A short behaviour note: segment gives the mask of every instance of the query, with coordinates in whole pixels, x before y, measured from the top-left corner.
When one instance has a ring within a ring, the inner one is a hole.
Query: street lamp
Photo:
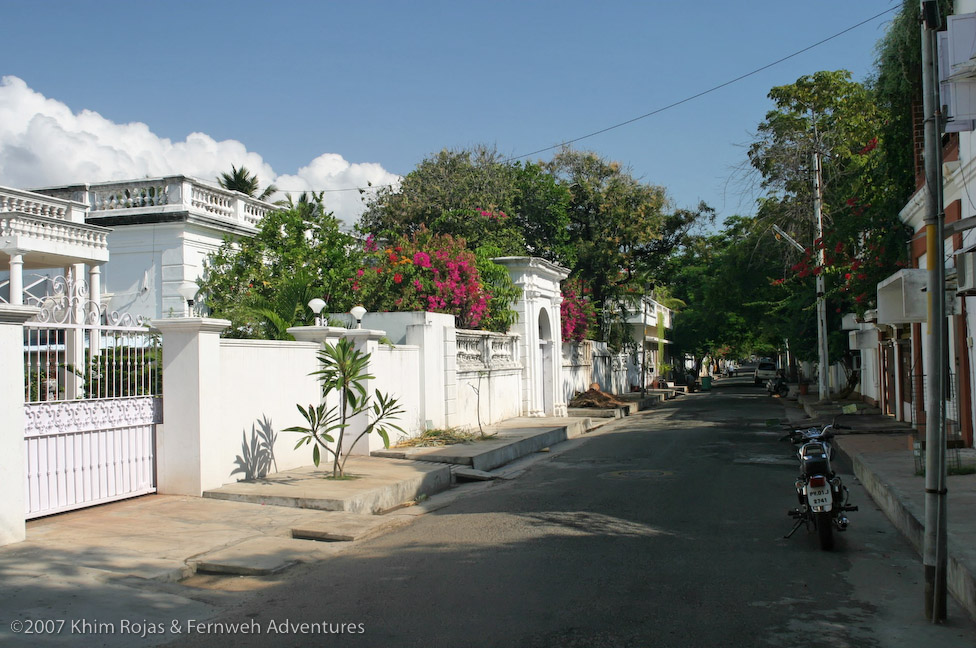
[[[357,305],[349,311],[356,320],[356,328],[360,330],[362,319],[368,310],[361,305]]]
[[[321,326],[322,324],[320,314],[327,304],[322,298],[313,298],[308,303],[309,308],[312,310],[315,316],[315,326]]]
[[[187,305],[187,316],[192,316],[194,308],[194,301],[199,289],[196,283],[188,280],[184,280],[179,285],[177,289],[178,293],[183,297]]]

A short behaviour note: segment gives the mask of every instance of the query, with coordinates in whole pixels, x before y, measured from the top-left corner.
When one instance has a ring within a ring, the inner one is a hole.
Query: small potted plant
[[[800,375],[798,382],[798,394],[805,395],[809,393],[809,387],[810,381],[807,377]]]

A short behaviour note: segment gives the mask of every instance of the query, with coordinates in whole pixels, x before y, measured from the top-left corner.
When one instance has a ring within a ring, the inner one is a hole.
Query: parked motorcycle
[[[781,397],[786,397],[789,392],[789,387],[784,377],[780,372],[775,377],[767,380],[766,385],[767,392],[769,396],[777,395]]]
[[[833,531],[844,532],[850,524],[845,512],[857,511],[859,507],[848,505],[849,494],[840,477],[831,468],[830,462],[833,457],[833,449],[830,441],[834,436],[834,425],[829,424],[820,429],[815,427],[804,430],[794,430],[783,437],[798,447],[797,454],[800,466],[800,474],[795,483],[799,507],[788,511],[788,515],[796,519],[796,523],[786,538],[790,538],[801,526],[816,530],[821,550],[832,550],[834,542]]]

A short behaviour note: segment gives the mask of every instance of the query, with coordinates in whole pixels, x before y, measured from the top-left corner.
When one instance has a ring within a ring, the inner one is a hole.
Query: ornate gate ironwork
[[[32,302],[42,310],[34,320],[25,324],[25,419],[26,515],[28,519],[155,492],[155,425],[161,421],[161,348],[158,334],[152,333],[147,326],[115,313],[106,314],[100,306],[89,299],[86,284],[59,277],[52,281],[53,292]]]

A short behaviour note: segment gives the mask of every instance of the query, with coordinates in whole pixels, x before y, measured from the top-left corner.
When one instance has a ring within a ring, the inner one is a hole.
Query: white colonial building
[[[183,176],[170,176],[132,181],[97,183],[39,189],[36,193],[68,201],[85,209],[84,222],[107,231],[107,243],[112,255],[104,257],[101,284],[103,302],[108,310],[128,313],[133,317],[156,318],[183,314],[186,304],[179,290],[186,282],[194,282],[202,275],[206,257],[220,247],[225,238],[255,235],[261,218],[276,206],[215,185]]]

